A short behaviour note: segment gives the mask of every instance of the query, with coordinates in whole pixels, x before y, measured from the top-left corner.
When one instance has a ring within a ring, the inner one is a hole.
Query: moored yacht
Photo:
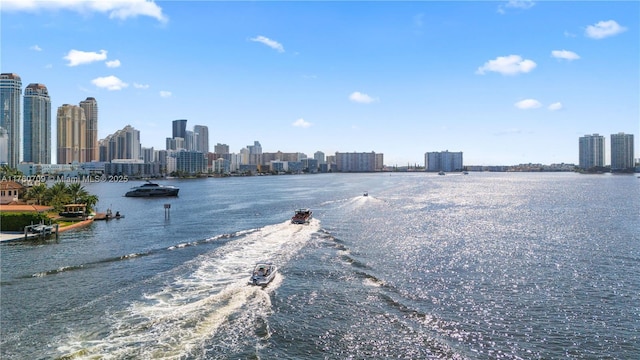
[[[179,188],[174,186],[166,185],[161,185],[148,181],[146,183],[140,186],[134,187],[124,195],[127,197],[165,197],[178,196]]]

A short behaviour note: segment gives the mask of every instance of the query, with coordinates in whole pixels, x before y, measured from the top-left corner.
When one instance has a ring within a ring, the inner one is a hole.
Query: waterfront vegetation
[[[1,231],[22,231],[26,225],[51,222],[57,223],[61,226],[65,226],[76,222],[65,218],[60,218],[58,214],[69,204],[85,204],[87,214],[92,213],[99,200],[97,196],[89,193],[81,183],[73,183],[57,182],[48,187],[46,183],[41,182],[33,185],[26,190],[21,196],[21,201],[27,204],[53,207],[50,211],[45,213],[35,212],[22,212],[10,213],[0,212]],[[13,174],[17,176],[20,174]]]

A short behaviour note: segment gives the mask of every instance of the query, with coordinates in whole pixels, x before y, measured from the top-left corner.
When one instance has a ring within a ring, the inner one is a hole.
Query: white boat
[[[37,224],[35,225],[31,225],[29,230],[31,233],[48,235],[52,233],[53,231],[53,225]]]
[[[167,185],[161,185],[148,181],[146,183],[140,186],[134,187],[124,195],[127,197],[165,197],[178,196],[179,188],[173,186]]]
[[[312,212],[310,209],[304,208],[298,208],[300,209],[296,209],[294,215],[291,219],[291,223],[296,224],[305,224],[309,222],[311,220],[312,216]]]
[[[268,285],[274,278],[277,272],[277,268],[272,262],[268,261],[258,262],[255,266],[251,277],[249,283],[250,285],[264,286]]]

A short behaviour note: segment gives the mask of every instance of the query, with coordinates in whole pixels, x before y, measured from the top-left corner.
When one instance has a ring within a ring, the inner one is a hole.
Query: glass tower
[[[22,90],[21,78],[17,74],[11,73],[2,73],[0,76],[0,109],[1,113],[0,122],[0,131],[3,135],[3,140],[6,133],[6,151],[4,146],[0,146],[2,153],[0,153],[0,162],[6,162],[9,167],[16,168],[20,160],[20,149],[21,145],[20,136],[20,101]]]
[[[51,103],[47,88],[42,84],[32,83],[25,88],[23,101],[24,107],[23,109],[24,113],[23,117],[24,121],[23,142],[24,147],[23,158],[23,162],[30,162],[36,164],[51,164]]]

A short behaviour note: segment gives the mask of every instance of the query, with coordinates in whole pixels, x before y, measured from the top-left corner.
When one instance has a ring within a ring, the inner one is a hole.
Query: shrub
[[[27,212],[20,213],[0,213],[0,231],[24,231],[24,227],[33,224],[37,224],[41,222],[47,223],[49,219],[45,213]]]

